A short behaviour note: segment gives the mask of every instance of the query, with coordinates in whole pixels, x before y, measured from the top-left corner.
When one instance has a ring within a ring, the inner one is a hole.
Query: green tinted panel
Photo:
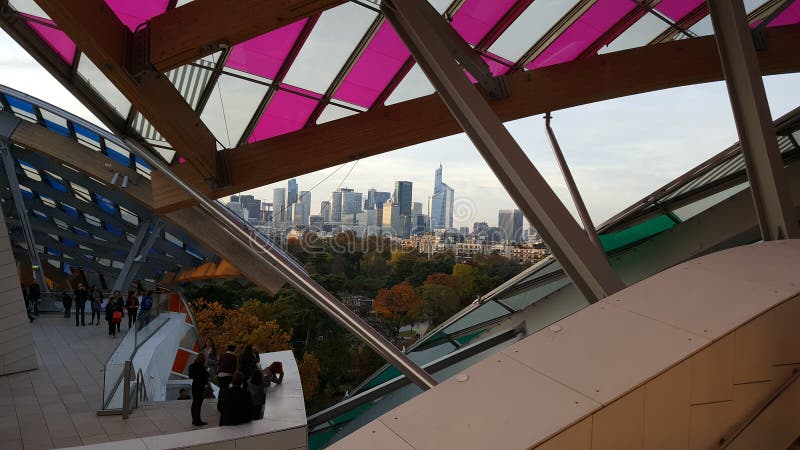
[[[610,252],[617,249],[653,236],[666,230],[670,229],[676,225],[677,218],[674,219],[667,215],[661,215],[645,222],[637,224],[619,232],[604,234],[599,236],[605,252]]]

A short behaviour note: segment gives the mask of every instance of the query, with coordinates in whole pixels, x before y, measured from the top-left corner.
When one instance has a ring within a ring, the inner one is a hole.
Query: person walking
[[[209,375],[205,363],[205,356],[202,352],[197,355],[195,360],[189,367],[188,374],[192,381],[192,403],[191,407],[192,423],[195,426],[201,426],[208,424],[201,419],[201,409],[205,393],[205,389],[208,383]]]
[[[209,369],[209,373],[215,375],[217,374],[219,366],[219,355],[214,342],[212,340],[205,351],[206,357],[206,362]]]
[[[263,419],[267,385],[265,382],[262,372],[259,370],[255,370],[250,378],[247,389],[250,392],[252,405],[252,420],[258,420]]]
[[[90,302],[92,315],[92,319],[90,325],[94,324],[95,326],[99,326],[101,319],[101,313],[102,295],[99,289],[94,286],[92,286],[90,290]],[[94,321],[96,316],[96,322]]]
[[[141,328],[148,324],[150,320],[150,316],[153,304],[153,290],[146,292],[142,299],[140,303],[139,314],[139,320],[143,322],[139,324]]]
[[[85,326],[85,305],[87,301],[88,297],[87,293],[86,288],[83,283],[79,282],[77,288],[74,292],[75,302],[75,316],[76,326]]]
[[[242,385],[244,380],[241,372],[235,372],[231,378],[232,387],[221,391],[219,397],[217,404],[217,408],[220,413],[220,417],[219,426],[243,424],[252,420],[252,403],[250,393],[243,388]]]
[[[73,300],[72,298],[73,297],[68,294],[68,292],[64,291],[62,295],[62,303],[64,311],[64,316],[65,318],[69,318]]]
[[[31,314],[31,307],[28,295],[25,294],[25,290],[23,286],[23,299],[25,304],[26,312],[30,322],[32,323],[35,319]]]
[[[41,295],[41,291],[38,282],[34,280],[28,290],[28,300],[32,305],[33,309],[33,313],[35,316],[39,316],[39,303]]]
[[[105,314],[105,318],[108,323],[108,334],[114,338],[116,337],[117,323],[115,323],[115,313],[118,313],[116,306],[117,299],[112,296],[109,298],[109,302],[106,305]],[[119,317],[119,321],[121,321],[121,314]]]
[[[114,291],[114,297],[116,301],[114,305],[114,311],[119,313],[119,320],[115,321],[116,331],[121,333],[121,328],[122,318],[124,318],[124,300],[121,295],[120,291]]]
[[[129,291],[126,302],[126,307],[128,315],[128,328],[132,328],[132,324],[135,324],[139,306],[139,301],[136,296],[135,291]]]
[[[247,383],[250,378],[257,367],[257,361],[254,355],[252,344],[247,344],[244,348],[239,357],[238,370],[241,371],[244,377],[243,387],[247,388]]]
[[[219,359],[219,372],[217,373],[219,384],[221,390],[225,390],[229,388],[233,375],[236,371],[237,367],[237,359],[235,353],[235,345],[228,345],[227,350]]]

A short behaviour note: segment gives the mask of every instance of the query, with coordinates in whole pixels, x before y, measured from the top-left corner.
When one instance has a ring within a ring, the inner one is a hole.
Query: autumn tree
[[[421,296],[423,303],[423,313],[431,321],[433,326],[437,325],[450,317],[460,309],[460,305],[459,294],[452,276],[445,274],[431,274],[420,289]]]
[[[400,325],[412,324],[420,315],[422,307],[422,301],[413,286],[407,282],[403,282],[388,289],[381,289],[377,295],[373,302],[373,309],[384,317],[385,319],[390,320]]]
[[[305,353],[302,359],[298,364],[298,369],[301,380],[301,384],[303,389],[303,393],[305,400],[310,400],[315,394],[320,383],[320,367],[319,362],[313,353]]]
[[[292,349],[291,342],[291,330],[287,332],[282,329],[275,321],[269,321],[260,324],[256,329],[251,332],[248,338],[249,343],[253,344],[255,348],[259,353],[280,351]]]

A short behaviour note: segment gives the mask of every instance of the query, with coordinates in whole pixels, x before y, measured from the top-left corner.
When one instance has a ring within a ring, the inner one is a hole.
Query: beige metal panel
[[[771,365],[778,350],[776,329],[774,325],[775,319],[774,309],[748,323],[735,331],[734,377],[733,382],[737,384],[767,380],[771,380],[772,374]]]
[[[536,448],[536,450],[591,450],[592,446],[592,416],[590,416],[580,422],[565,430]]]
[[[729,334],[691,358],[692,373],[691,392],[691,404],[707,403],[728,400],[733,400],[733,374],[735,334]]]
[[[412,446],[419,449],[520,449],[535,445],[556,434],[566,426],[576,423],[601,405],[561,384],[546,377],[506,355],[498,353],[431,389],[428,394],[419,396],[379,418],[382,422]]]
[[[592,450],[615,450],[622,449],[631,450],[642,449],[643,439],[645,401],[645,388],[638,388],[595,413],[592,422]]]
[[[342,449],[369,449],[392,450],[414,450],[411,446],[388,428],[379,420],[375,420],[353,432],[347,436],[346,443],[340,441],[327,448],[331,450]]]
[[[688,359],[652,380],[644,386],[645,396],[644,425],[643,448],[650,450],[675,450],[688,448],[689,439],[690,413],[691,361]]]
[[[509,355],[540,372],[603,404],[607,404],[624,394],[634,386],[642,384],[665,368],[675,364],[708,343],[705,339],[668,325],[615,307],[611,305],[615,295],[607,300],[588,307],[504,350]]]
[[[695,405],[691,406],[690,419],[690,429],[689,450],[706,450],[717,449],[719,440],[736,425],[737,419],[734,415],[734,408],[733,401],[718,402]]]
[[[729,450],[774,449],[785,449],[797,438],[800,427],[800,415],[798,411],[800,403],[800,382],[795,381],[748,426],[731,444]]]
[[[777,343],[773,365],[795,364],[800,363],[800,324],[798,324],[798,318],[800,318],[800,297],[796,297],[791,300],[777,307],[774,312],[774,325],[777,336]]]
[[[4,375],[17,372],[36,369],[37,365],[33,340],[26,312],[15,261],[12,252],[0,252],[0,292],[4,293],[0,297],[0,358],[0,375]],[[4,241],[4,246],[10,246],[8,233],[3,215],[0,213],[0,241]]]
[[[673,295],[667,302],[663,296],[651,294],[659,291],[667,293],[678,291],[673,277],[654,277],[647,279],[647,283],[638,283],[613,297],[614,305],[714,340],[730,332],[741,323],[764,312],[788,297],[790,293],[772,289],[761,284],[747,281],[740,278],[722,275],[695,262],[691,262],[675,267],[669,271],[681,271],[679,295]]]

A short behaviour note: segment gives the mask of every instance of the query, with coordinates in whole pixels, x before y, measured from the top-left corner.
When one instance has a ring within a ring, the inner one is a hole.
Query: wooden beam
[[[126,69],[129,48],[130,32],[103,0],[36,0],[39,5],[96,65],[104,74],[131,102],[134,108],[142,114],[170,143],[174,149],[190,163],[186,167],[193,167],[204,180],[212,179],[217,177],[215,138],[169,80],[159,72],[146,72],[136,79]]]
[[[232,46],[346,2],[346,0],[196,0],[186,5],[173,9],[150,20],[150,62],[159,72],[164,72],[211,54],[223,48]]]
[[[354,160],[371,156],[458,133],[462,131],[436,93],[428,96],[378,109],[229,150],[227,157],[232,182],[231,186],[212,193],[206,188],[205,192],[218,198]],[[507,121],[584,104],[668,88],[722,80],[723,76],[713,35],[627,50],[507,76],[511,97],[490,103],[502,120]],[[800,71],[800,25],[767,29],[767,49],[759,53],[761,71],[765,75]],[[193,204],[187,195],[157,172],[153,174],[154,205],[157,210],[172,210]],[[180,166],[175,169],[185,179],[202,188],[200,182]]]

